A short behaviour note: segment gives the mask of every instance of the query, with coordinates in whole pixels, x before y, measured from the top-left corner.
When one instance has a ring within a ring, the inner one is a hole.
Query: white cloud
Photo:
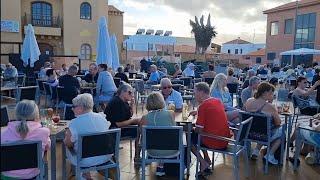
[[[261,12],[263,11],[294,0],[238,0],[236,1],[220,0],[142,0],[109,0],[109,4],[116,4],[124,13],[124,34],[135,34],[136,30],[139,28],[151,29],[172,30],[174,36],[178,36],[191,37],[191,28],[189,24],[189,19],[193,20],[195,15],[199,17],[204,13],[206,19],[208,14],[211,13],[211,24],[215,26],[218,34],[214,41],[215,42],[220,44],[238,37],[251,41],[254,40],[255,42],[264,43],[265,41],[266,23],[266,16]]]

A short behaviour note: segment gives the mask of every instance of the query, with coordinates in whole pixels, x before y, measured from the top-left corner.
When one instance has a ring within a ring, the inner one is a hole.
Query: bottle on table
[[[187,103],[183,103],[182,114],[182,118],[183,120],[187,120],[188,118],[188,107]]]

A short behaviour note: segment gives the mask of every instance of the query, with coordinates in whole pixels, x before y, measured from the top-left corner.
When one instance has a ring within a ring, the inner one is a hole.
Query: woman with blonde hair
[[[239,114],[239,110],[238,109],[233,107],[233,100],[231,96],[227,87],[227,78],[225,74],[221,73],[220,73],[216,75],[214,80],[210,88],[211,96],[212,97],[219,99],[224,105],[225,109],[228,119],[228,121],[233,121],[238,118]]]
[[[165,109],[165,102],[163,96],[158,92],[153,92],[148,96],[146,106],[147,111],[148,109],[148,114],[144,115],[141,120],[140,125],[140,126],[144,125],[151,126],[175,126],[175,119],[174,112]],[[177,151],[173,150],[148,150],[148,154],[149,154],[156,157],[171,156],[177,153]],[[164,175],[164,171],[163,164],[159,164],[157,168],[156,175],[158,176],[162,176]]]
[[[29,100],[21,100],[16,106],[15,112],[16,116],[16,120],[11,120],[8,124],[7,128],[1,134],[1,143],[5,143],[19,141],[42,141],[42,149],[43,155],[50,147],[50,130],[42,126],[40,122],[39,111],[37,104],[33,101]],[[5,177],[10,177],[20,179],[32,179],[39,175],[40,171],[38,168],[31,168],[27,169],[16,170],[3,172],[2,171],[2,175],[1,179]]]

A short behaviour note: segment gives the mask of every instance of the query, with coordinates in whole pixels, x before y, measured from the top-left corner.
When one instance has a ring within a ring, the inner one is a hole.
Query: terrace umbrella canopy
[[[320,54],[320,50],[305,48],[299,48],[301,49],[296,49],[283,52],[280,53],[280,55],[318,55]]]
[[[98,65],[101,64],[106,64],[110,67],[112,67],[112,57],[111,44],[108,30],[107,25],[107,20],[105,16],[101,16],[98,23],[97,43],[97,54],[96,61]]]
[[[114,33],[111,37],[111,41],[112,53],[112,59],[113,57],[112,66],[113,70],[115,70],[120,66],[119,55],[117,43],[117,39]]]
[[[301,49],[296,49],[283,52],[280,53],[281,56],[288,55],[292,56],[291,57],[291,65],[293,65],[293,56],[295,55],[299,56],[300,55],[320,55],[320,50],[305,48],[299,48]]]
[[[23,43],[22,47],[21,58],[25,67],[29,65],[31,66],[29,67],[34,67],[34,63],[39,60],[40,52],[36,38],[34,33],[34,29],[31,24],[28,24],[27,28],[26,29],[26,34]],[[30,63],[29,61],[30,59]]]

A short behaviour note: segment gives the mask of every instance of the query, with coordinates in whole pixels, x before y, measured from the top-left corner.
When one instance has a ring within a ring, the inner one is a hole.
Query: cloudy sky
[[[196,16],[205,15],[205,22],[209,12],[211,15],[211,24],[215,26],[218,33],[217,37],[212,41],[219,44],[240,37],[246,40],[257,43],[265,43],[266,21],[266,16],[261,11],[272,8],[282,4],[296,0],[109,0],[109,5],[113,5],[122,11],[124,11],[124,34],[129,35],[135,34],[138,28],[153,29],[169,30],[173,31],[173,36],[187,37],[191,37],[191,28],[188,21]]]

